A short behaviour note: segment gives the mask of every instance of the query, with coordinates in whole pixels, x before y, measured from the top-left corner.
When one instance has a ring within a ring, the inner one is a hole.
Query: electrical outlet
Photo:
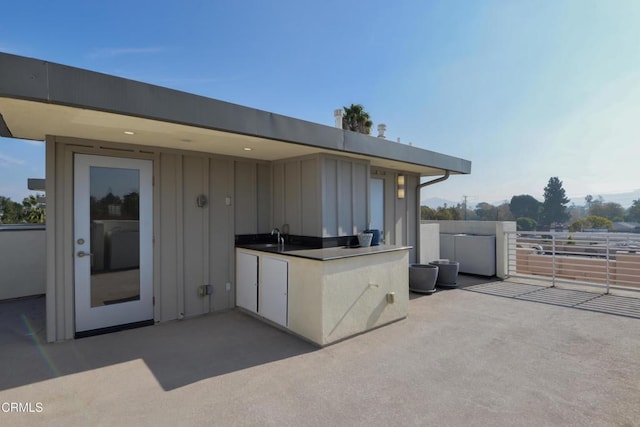
[[[200,297],[204,297],[206,295],[206,291],[205,286],[199,286],[198,289],[198,296]]]
[[[231,289],[231,284],[232,283],[228,282],[226,284],[226,290],[228,293]]]
[[[390,292],[386,294],[386,299],[387,303],[392,304],[396,303],[395,302],[395,292]]]

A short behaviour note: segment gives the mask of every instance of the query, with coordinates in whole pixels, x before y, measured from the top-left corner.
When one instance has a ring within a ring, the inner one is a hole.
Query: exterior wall
[[[209,190],[209,204],[214,208],[209,211],[208,219],[209,223],[209,284],[213,285],[214,291],[210,307],[212,311],[227,309],[235,306],[235,281],[234,232],[236,217],[233,205],[227,206],[227,199],[236,185],[234,179],[234,163],[226,159],[210,158],[209,182],[213,184]],[[258,229],[261,233],[264,228],[263,220],[263,209],[259,209],[261,213],[258,217]],[[256,164],[259,172],[264,165]],[[258,172],[258,179],[261,179],[262,174]]]
[[[385,228],[383,231],[383,238],[385,243],[413,247],[409,252],[409,263],[416,263],[416,246],[418,242],[416,241],[417,211],[416,188],[419,183],[419,176],[392,170],[376,168],[372,168],[371,175],[384,180],[384,204],[385,208],[384,218]],[[397,179],[400,174],[405,175],[405,198],[400,200],[397,196]]]
[[[419,264],[427,264],[432,261],[440,259],[440,229],[439,224],[435,223],[433,224],[421,224],[420,227],[420,252],[419,250],[420,257]]]
[[[407,174],[405,177],[405,193],[404,206],[402,206],[403,212],[399,212],[398,216],[406,215],[405,224],[403,225],[402,232],[406,233],[402,240],[402,242],[397,244],[412,246],[412,248],[409,252],[409,260],[413,263],[417,262],[417,246],[420,242],[417,240],[418,224],[419,218],[417,214],[419,203],[416,197],[416,193],[415,189],[419,184],[420,181],[419,176]],[[402,199],[397,199],[395,200],[399,201]]]
[[[40,295],[46,293],[45,258],[45,225],[29,226],[0,226],[0,270],[2,277],[0,281],[0,300],[16,298],[34,295]]]
[[[319,237],[329,237],[356,234],[367,227],[369,215],[369,165],[367,161],[327,155],[320,155],[271,163],[192,152],[49,136],[47,142],[47,244],[46,281],[47,303],[47,336],[49,341],[68,339],[74,336],[73,233],[73,155],[78,153],[154,160],[154,318],[157,322],[183,318],[235,307],[234,234],[268,233],[274,225],[289,224],[289,233]],[[414,246],[416,201],[412,190],[417,184],[419,177],[407,174],[406,199],[397,199],[395,187],[396,172],[387,171],[386,212],[386,243]],[[208,284],[213,285],[213,296],[198,297],[198,287]],[[195,201],[201,195],[207,196],[208,203],[200,208]],[[410,255],[411,263],[415,254],[413,250]]]
[[[319,165],[319,155],[274,162],[272,167],[273,171],[273,185],[272,189],[273,201],[273,226],[278,228],[283,232],[287,231],[283,225],[288,224],[288,234],[321,237],[321,221],[320,208],[321,204],[320,185],[321,173]]]
[[[47,275],[46,279],[47,287],[46,309],[47,325],[47,341],[55,341],[73,338],[74,333],[73,266],[73,203],[72,185],[73,181],[73,152],[66,149],[66,145],[56,141],[55,137],[47,136],[46,141],[46,192],[47,198],[46,215],[47,219],[46,242]],[[87,146],[78,145],[77,150],[87,150]]]
[[[319,154],[317,155],[274,162],[273,167],[273,224],[282,230],[285,223],[289,225],[289,234],[317,237],[353,236],[367,228],[369,209],[369,169],[368,162],[354,159]]]
[[[441,233],[452,234],[466,233],[467,234],[490,235],[494,235],[502,228],[510,228],[503,224],[508,224],[509,226],[516,223],[512,221],[433,221],[424,221],[425,223],[436,222],[440,225]],[[513,230],[504,230],[508,232]]]
[[[214,157],[204,154],[164,153],[160,154],[159,186],[157,191],[161,206],[159,212],[160,233],[156,237],[161,243],[155,246],[160,253],[160,273],[156,280],[160,282],[160,311],[155,320],[164,321],[199,315],[213,311],[231,308],[235,306],[233,245],[235,233],[258,233],[266,211],[260,204],[258,189],[269,185],[269,181],[259,184],[260,169],[265,165],[254,162]],[[198,287],[208,284],[213,285],[213,294],[202,297],[198,295]],[[196,201],[199,195],[206,195],[208,202],[204,207],[199,207]]]
[[[269,164],[247,160],[236,160],[234,164],[235,191],[231,194],[235,193],[235,234],[253,234],[270,232],[271,228],[271,168]]]
[[[366,229],[368,225],[369,211],[369,162],[332,156],[322,156],[321,160],[322,182],[322,237],[334,237],[354,235]]]
[[[73,209],[73,154],[80,153],[152,159],[154,163],[154,294],[155,298],[154,317],[156,321],[166,321],[235,307],[233,238],[237,231],[249,233],[267,232],[270,225],[270,204],[271,174],[270,165],[249,160],[228,158],[206,154],[130,146],[100,142],[49,137],[47,141],[47,215],[49,226],[47,233],[47,333],[49,341],[69,339],[74,335],[73,238],[73,225],[71,221]],[[198,286],[213,284],[213,296],[198,297]],[[204,207],[197,207],[196,198],[201,195],[207,196],[208,202]]]

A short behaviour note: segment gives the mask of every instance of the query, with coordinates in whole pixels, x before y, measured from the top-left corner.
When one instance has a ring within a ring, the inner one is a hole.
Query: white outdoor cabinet
[[[253,254],[237,251],[236,268],[236,305],[255,313],[258,313],[258,256]]]
[[[440,234],[440,258],[449,260],[459,262],[459,272],[473,274],[488,276],[494,276],[496,273],[496,237],[491,235],[443,234]]]
[[[260,288],[260,301],[259,314],[272,321],[285,327],[287,326],[287,315],[288,301],[287,297],[288,289],[288,262],[281,259],[266,256],[262,256],[262,266]]]

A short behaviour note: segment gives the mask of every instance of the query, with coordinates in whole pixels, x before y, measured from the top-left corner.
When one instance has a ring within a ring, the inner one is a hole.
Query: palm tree
[[[369,115],[361,104],[351,104],[351,107],[344,107],[344,113],[342,121],[342,128],[364,134],[370,134],[370,130],[373,125]]]
[[[45,223],[45,210],[42,204],[39,200],[44,195],[29,195],[28,197],[24,198],[23,203],[22,212],[23,210],[24,219],[29,223]]]

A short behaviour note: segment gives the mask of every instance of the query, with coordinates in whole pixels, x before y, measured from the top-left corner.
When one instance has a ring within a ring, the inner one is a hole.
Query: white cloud
[[[164,49],[160,47],[130,47],[126,48],[106,48],[97,50],[89,54],[89,58],[105,58],[126,55],[154,54],[157,53],[162,52]]]
[[[12,157],[4,154],[0,152],[0,166],[6,167],[11,166],[18,165],[22,165],[25,163],[23,160]]]

